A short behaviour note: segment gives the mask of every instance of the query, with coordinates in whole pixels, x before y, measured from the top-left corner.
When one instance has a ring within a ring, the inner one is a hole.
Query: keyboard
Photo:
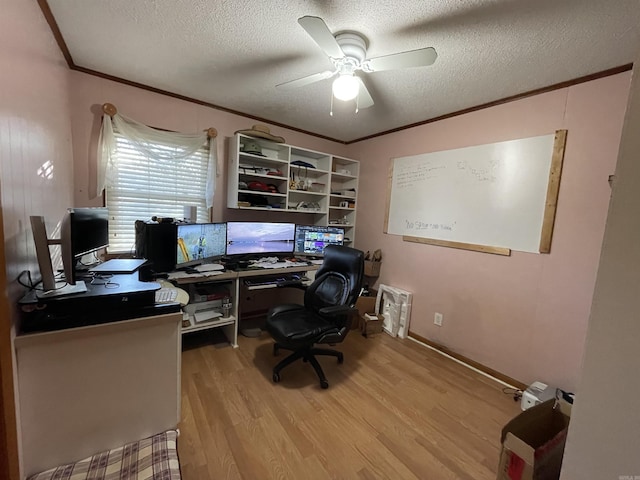
[[[171,303],[175,302],[178,294],[178,290],[173,288],[161,288],[155,292],[155,303]]]
[[[254,286],[277,285],[279,284],[283,286],[295,285],[299,285],[309,278],[304,277],[300,274],[287,274],[289,275],[269,276],[257,276],[253,278],[244,279],[244,283],[248,286]]]
[[[199,272],[207,272],[207,273],[216,271],[220,271],[225,269],[225,266],[221,264],[203,264],[195,267],[195,269]]]

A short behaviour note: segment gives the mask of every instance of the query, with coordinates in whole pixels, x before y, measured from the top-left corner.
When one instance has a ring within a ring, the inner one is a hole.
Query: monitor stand
[[[60,282],[56,283],[56,288],[52,290],[37,291],[36,295],[38,299],[55,298],[57,297],[75,294],[87,292],[87,288],[84,281],[78,281],[73,285],[68,284],[65,282]]]

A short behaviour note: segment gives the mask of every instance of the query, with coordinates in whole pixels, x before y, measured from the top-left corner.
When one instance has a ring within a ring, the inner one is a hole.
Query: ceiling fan
[[[332,34],[325,23],[321,18],[312,16],[305,16],[298,19],[298,22],[318,45],[329,57],[335,67],[333,71],[329,70],[279,84],[276,88],[287,90],[304,86],[339,75],[333,82],[332,93],[337,99],[345,101],[356,99],[356,112],[361,108],[367,108],[372,106],[374,102],[363,81],[355,72],[360,71],[367,73],[388,70],[432,65],[438,57],[435,49],[431,47],[397,53],[369,59],[366,58],[367,42],[361,34],[354,32],[348,32]]]

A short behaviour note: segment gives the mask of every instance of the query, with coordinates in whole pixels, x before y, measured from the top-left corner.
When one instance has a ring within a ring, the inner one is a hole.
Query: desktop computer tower
[[[146,258],[149,262],[149,267],[153,273],[158,273],[169,272],[175,269],[177,257],[177,225],[174,223],[163,223],[147,222],[140,220],[135,221],[135,256],[138,258]]]

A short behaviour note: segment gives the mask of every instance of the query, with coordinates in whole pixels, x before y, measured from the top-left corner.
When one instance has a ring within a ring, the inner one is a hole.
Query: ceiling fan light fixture
[[[342,74],[334,80],[332,88],[333,94],[336,98],[343,101],[347,101],[355,99],[358,95],[359,91],[359,83],[355,76],[347,74],[348,75]]]

